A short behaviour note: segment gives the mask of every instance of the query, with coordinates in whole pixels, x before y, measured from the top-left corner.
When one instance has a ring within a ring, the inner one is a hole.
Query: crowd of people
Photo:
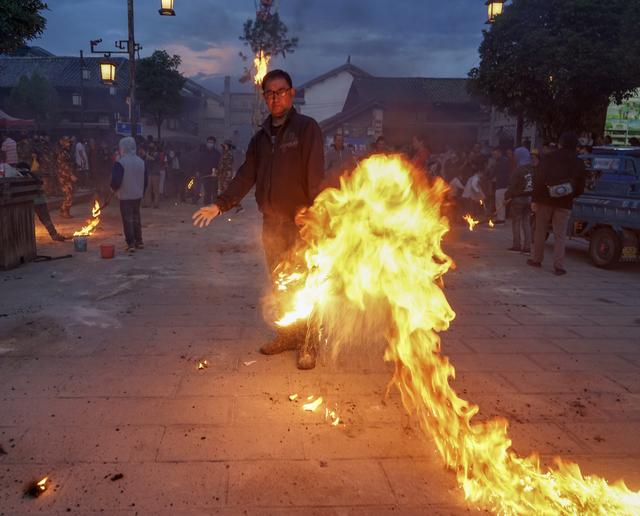
[[[45,133],[24,133],[10,133],[0,137],[1,147],[5,153],[7,165],[15,168],[28,169],[42,179],[45,195],[62,197],[59,213],[62,218],[72,218],[73,193],[80,188],[94,189],[102,200],[109,198],[112,167],[121,155],[118,144],[92,138],[85,140],[72,136],[63,136],[56,140]],[[215,137],[210,137],[200,145],[157,142],[149,135],[146,139],[139,137],[135,139],[137,153],[144,161],[149,179],[144,206],[159,207],[161,200],[173,202],[212,202],[219,184],[224,186],[242,161],[243,156],[229,139],[218,146]]]

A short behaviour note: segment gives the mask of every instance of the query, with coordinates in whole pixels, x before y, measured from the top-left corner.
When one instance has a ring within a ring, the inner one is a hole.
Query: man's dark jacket
[[[210,149],[206,148],[200,152],[198,158],[198,168],[197,173],[202,177],[211,176],[213,173],[213,169],[216,169],[218,167],[221,156],[220,152],[214,148]]]
[[[261,128],[253,137],[246,152],[245,161],[225,192],[218,197],[217,203],[223,212],[235,207],[255,184],[257,205],[264,216],[293,221],[298,209],[312,205],[315,197],[319,192],[324,172],[324,154],[321,130],[316,122],[311,118],[298,113],[292,108],[282,126],[273,129],[270,115]]]
[[[572,209],[573,199],[584,193],[585,183],[585,164],[573,151],[566,149],[559,149],[543,157],[535,174],[532,198],[533,202],[563,209]],[[554,198],[549,195],[548,187],[568,182],[572,183],[573,193],[567,196]]]

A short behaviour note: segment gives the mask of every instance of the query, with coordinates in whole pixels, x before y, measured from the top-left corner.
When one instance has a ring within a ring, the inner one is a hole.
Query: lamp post
[[[502,14],[506,0],[486,0],[485,4],[488,10],[488,18],[486,22],[488,24],[494,23],[495,19]]]
[[[103,54],[104,58],[100,62],[100,70],[102,82],[111,86],[115,81],[116,63],[110,59],[111,54],[127,54],[129,66],[129,121],[131,125],[131,136],[135,138],[137,131],[137,112],[135,104],[135,57],[143,47],[135,42],[134,21],[134,9],[133,0],[127,0],[128,39],[116,41],[115,46],[118,50],[106,51],[96,50],[96,46],[102,42],[103,39],[91,40],[90,45],[92,54]],[[159,11],[160,15],[165,16],[175,16],[175,12],[173,8],[173,0],[161,0],[161,7]]]

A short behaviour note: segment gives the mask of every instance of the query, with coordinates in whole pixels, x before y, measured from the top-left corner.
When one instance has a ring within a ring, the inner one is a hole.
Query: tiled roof
[[[467,79],[449,78],[398,78],[376,77],[356,77],[352,84],[345,107],[369,101],[378,101],[387,104],[411,104],[415,105],[428,104],[465,104],[472,101],[466,89]]]
[[[303,84],[296,89],[301,91],[323,81],[344,71],[348,72],[355,77],[371,77],[369,73],[348,62],[321,75]]]
[[[0,88],[12,88],[23,75],[29,76],[36,72],[46,78],[55,88],[66,87],[76,87],[80,85],[81,75],[80,57],[16,57],[0,56]],[[90,71],[90,78],[84,80],[84,87],[106,87],[100,82],[99,61],[103,58],[91,56],[84,58],[84,67]],[[111,57],[117,64],[115,86],[119,88],[128,88],[128,62],[126,58]]]

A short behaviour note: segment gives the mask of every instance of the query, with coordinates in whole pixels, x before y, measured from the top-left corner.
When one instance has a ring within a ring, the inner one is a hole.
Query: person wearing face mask
[[[203,187],[204,205],[208,205],[213,203],[217,188],[217,171],[221,156],[220,152],[215,148],[216,138],[213,136],[208,136],[205,149],[200,152],[198,162],[197,173]]]
[[[182,186],[183,183],[179,157],[174,149],[170,148],[167,154],[167,167],[168,181],[167,196],[171,199],[180,202],[184,202],[184,190]]]
[[[246,153],[245,160],[226,190],[219,196],[215,204],[201,208],[193,215],[194,225],[204,227],[220,214],[235,208],[254,186],[257,205],[263,216],[262,239],[268,271],[275,276],[278,266],[300,241],[299,230],[295,221],[296,214],[312,205],[324,178],[324,154],[322,134],[317,122],[311,118],[298,113],[293,107],[295,93],[290,75],[282,70],[272,70],[266,74],[262,84],[263,96],[270,112],[262,127],[253,137]],[[306,322],[287,328],[278,328],[275,339],[259,348],[263,354],[270,355],[290,350],[297,350],[297,367],[301,369],[312,369],[316,363],[316,346],[313,337],[307,334]]]

